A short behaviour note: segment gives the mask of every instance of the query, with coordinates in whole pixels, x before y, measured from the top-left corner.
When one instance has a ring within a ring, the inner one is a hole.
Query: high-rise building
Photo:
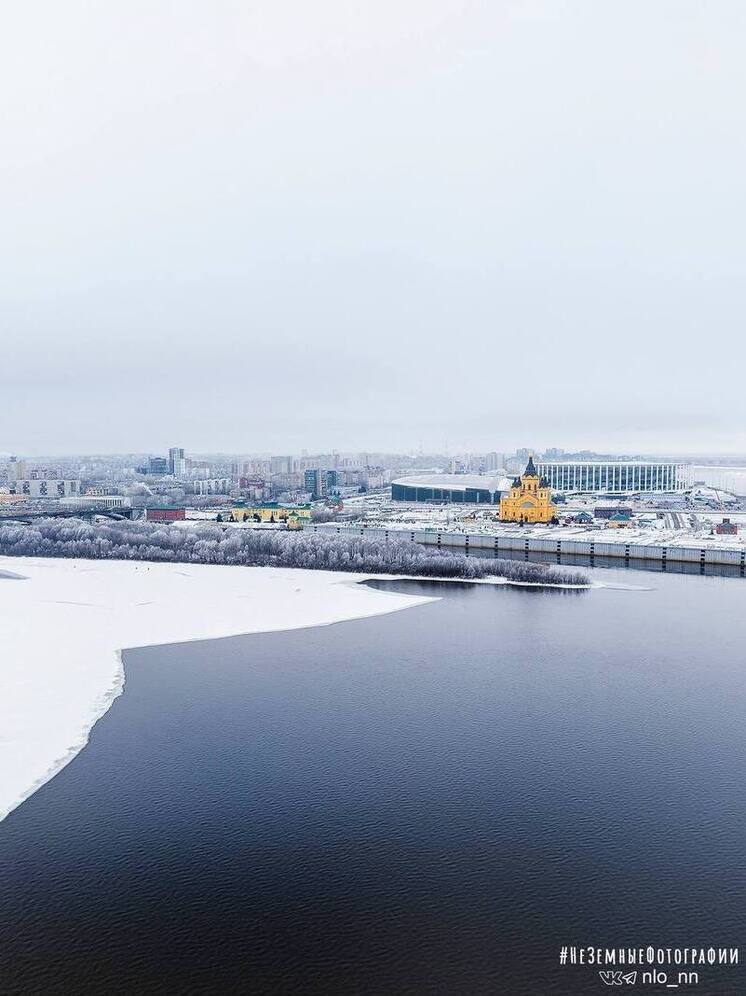
[[[167,475],[170,471],[170,465],[167,459],[163,457],[150,457],[148,463],[148,473],[152,475]]]
[[[183,448],[175,447],[169,448],[169,458],[168,460],[170,473],[174,476],[181,476],[185,474],[186,470],[186,465],[185,452]]]
[[[304,486],[306,491],[310,492],[314,500],[321,498],[326,492],[326,477],[324,472],[319,468],[309,468],[304,471]]]
[[[293,472],[293,456],[272,456],[270,463],[270,472],[273,474],[289,474]]]
[[[8,480],[11,482],[27,479],[27,469],[25,460],[16,456],[11,456],[9,460],[8,475]]]
[[[79,495],[80,491],[80,480],[29,478],[27,479],[20,479],[9,483],[9,490],[11,494],[37,499],[55,499]]]
[[[259,458],[247,459],[242,463],[240,476],[250,476],[254,475],[269,476],[271,472],[271,461],[266,459]]]

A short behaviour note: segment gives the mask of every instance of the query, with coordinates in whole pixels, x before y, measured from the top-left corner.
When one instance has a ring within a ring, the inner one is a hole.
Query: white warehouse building
[[[60,504],[65,507],[74,509],[99,508],[112,509],[126,507],[130,507],[131,501],[120,495],[93,495],[87,494],[74,497],[64,497],[60,499]]]
[[[621,493],[654,492],[681,492],[692,486],[692,467],[687,464],[665,461],[659,462],[637,461],[567,461],[545,462],[537,461],[538,474],[547,478],[550,488],[559,492],[599,492],[616,494]]]

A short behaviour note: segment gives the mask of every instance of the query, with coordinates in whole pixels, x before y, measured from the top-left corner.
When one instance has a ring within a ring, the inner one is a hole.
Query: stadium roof
[[[453,474],[424,474],[403,477],[395,480],[393,484],[412,487],[448,489],[449,490],[482,489],[492,491],[508,491],[511,483],[506,477],[499,475]]]
[[[690,462],[686,460],[664,459],[659,460],[649,459],[634,460],[596,459],[580,459],[576,460],[571,458],[553,459],[547,459],[539,458],[537,461],[540,466],[571,466],[582,465],[635,466],[657,466],[661,465],[682,466],[688,466]]]

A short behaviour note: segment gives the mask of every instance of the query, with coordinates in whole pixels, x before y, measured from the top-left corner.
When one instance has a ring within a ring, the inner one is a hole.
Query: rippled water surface
[[[0,825],[0,993],[57,993],[582,994],[609,991],[592,968],[557,965],[561,945],[746,945],[746,771],[746,583],[738,579],[636,575],[630,580],[653,590],[599,590],[572,594],[500,587],[391,583],[395,589],[441,594],[441,601],[387,616],[314,629],[127,652],[125,692],[94,730],[89,747]],[[693,993],[746,993],[743,968],[704,967]],[[647,985],[638,992],[673,991]]]

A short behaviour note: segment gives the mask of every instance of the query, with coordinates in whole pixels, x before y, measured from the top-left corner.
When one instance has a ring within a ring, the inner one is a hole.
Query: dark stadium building
[[[392,483],[392,499],[399,501],[434,503],[499,504],[501,494],[509,489],[510,482],[504,477],[483,475],[449,474],[433,474],[429,475],[417,475],[400,478]]]

